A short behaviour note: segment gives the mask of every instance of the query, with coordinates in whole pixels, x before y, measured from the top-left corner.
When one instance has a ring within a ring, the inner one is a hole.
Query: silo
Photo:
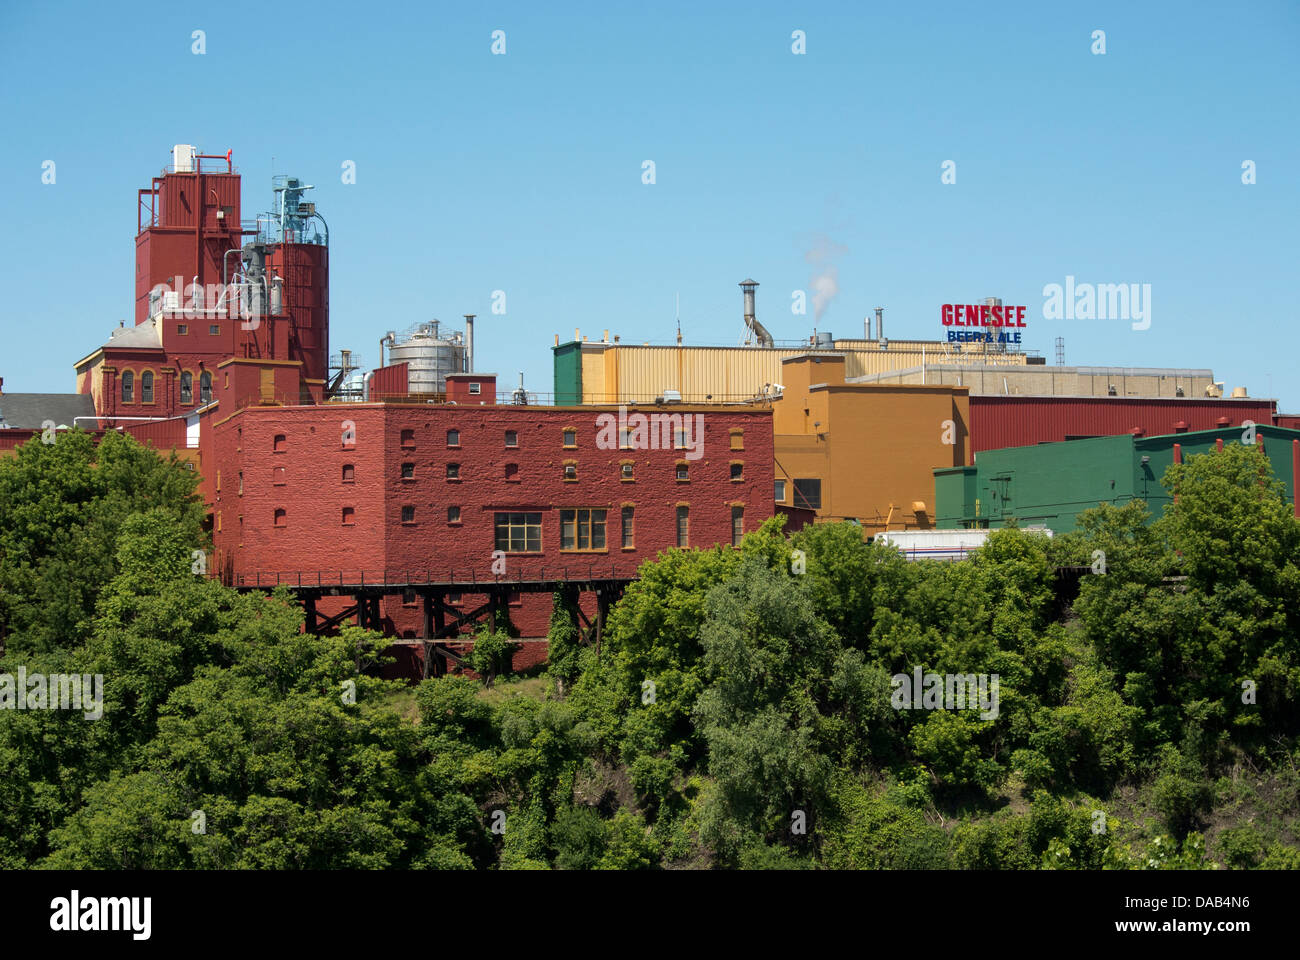
[[[445,337],[441,332],[438,320],[427,323],[421,323],[396,336],[389,350],[388,364],[408,363],[408,388],[411,393],[442,394],[446,393],[446,375],[466,371],[466,355],[464,338],[459,331]]]

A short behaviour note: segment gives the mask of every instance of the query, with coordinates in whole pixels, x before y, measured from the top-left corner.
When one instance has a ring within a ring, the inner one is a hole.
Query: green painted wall
[[[1227,428],[1145,438],[1121,435],[978,452],[975,467],[935,469],[936,523],[941,530],[986,525],[997,529],[1013,518],[1021,525],[1043,524],[1060,533],[1075,529],[1079,513],[1105,502],[1120,506],[1134,499],[1145,500],[1154,518],[1160,516],[1172,499],[1159,481],[1174,458],[1174,444],[1181,444],[1183,459],[1214,450],[1220,437],[1225,444],[1242,442],[1242,427]],[[1283,482],[1288,502],[1294,503],[1293,441],[1300,440],[1300,431],[1261,425],[1256,428],[1277,479]]]
[[[575,341],[553,347],[553,381],[554,403],[559,406],[578,405],[582,403],[582,381],[581,344]]]

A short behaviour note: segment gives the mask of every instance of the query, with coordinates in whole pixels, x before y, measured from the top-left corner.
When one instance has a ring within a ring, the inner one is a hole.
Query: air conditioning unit
[[[315,207],[314,202],[300,202],[297,207],[297,216],[308,217],[315,215]]]
[[[162,310],[168,312],[174,312],[180,310],[180,295],[178,291],[165,291],[162,295]]]
[[[661,396],[658,398],[660,403],[681,403],[682,399],[680,391],[676,390],[664,390]]]

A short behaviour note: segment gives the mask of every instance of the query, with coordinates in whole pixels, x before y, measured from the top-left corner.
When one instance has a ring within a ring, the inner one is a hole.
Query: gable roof
[[[2,393],[0,397],[0,428],[41,429],[43,421],[52,420],[57,427],[73,427],[75,417],[95,417],[93,397],[88,394],[18,393]],[[94,429],[96,424],[82,422],[82,428]]]

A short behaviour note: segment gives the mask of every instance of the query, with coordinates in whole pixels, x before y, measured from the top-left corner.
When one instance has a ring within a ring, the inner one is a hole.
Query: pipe
[[[465,353],[466,373],[474,373],[474,343],[473,332],[475,315],[471,314],[464,315],[465,323],[465,333],[466,349]]]
[[[372,370],[367,373],[364,379],[363,388],[363,399],[369,400],[371,395],[370,384],[375,372]],[[381,352],[382,350],[382,339],[381,341]]]

